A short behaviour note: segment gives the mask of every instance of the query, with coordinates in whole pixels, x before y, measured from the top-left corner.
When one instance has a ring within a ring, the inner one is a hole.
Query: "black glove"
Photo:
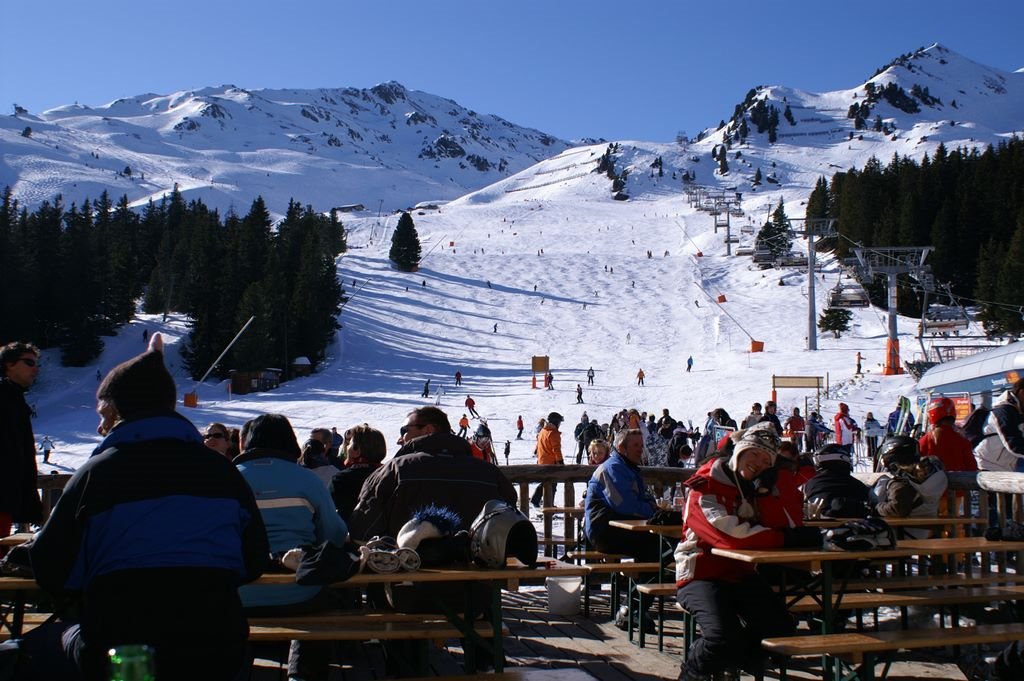
[[[796,527],[792,528],[783,528],[784,540],[783,548],[803,548],[814,549],[822,547],[822,535],[820,529],[813,527]]]
[[[778,471],[774,466],[765,470],[752,481],[755,490],[758,495],[765,495],[771,493],[778,479]]]

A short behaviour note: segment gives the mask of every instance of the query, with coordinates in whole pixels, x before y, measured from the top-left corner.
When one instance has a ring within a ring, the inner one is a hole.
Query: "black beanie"
[[[174,411],[177,397],[174,380],[164,365],[163,353],[155,349],[151,349],[114,367],[102,381],[97,391],[97,399],[111,402],[122,420],[130,420],[146,414]]]

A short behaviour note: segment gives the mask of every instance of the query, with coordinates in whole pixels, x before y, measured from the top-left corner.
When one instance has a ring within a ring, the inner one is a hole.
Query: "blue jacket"
[[[169,678],[185,678],[187,671],[176,666],[183,659],[204,669],[235,668],[245,649],[248,630],[238,593],[239,584],[258,578],[268,558],[267,536],[251,490],[232,463],[204,445],[194,425],[172,412],[117,424],[97,450],[72,477],[30,550],[37,583],[50,594],[81,595],[81,632],[88,654],[84,665],[101,664],[107,648],[125,643],[142,643],[156,646],[159,669]],[[196,649],[195,641],[203,641],[203,653]]]
[[[254,492],[266,529],[271,553],[282,553],[302,545],[311,545],[328,541],[341,547],[349,536],[348,528],[337,512],[327,488],[315,473],[270,450],[248,450],[234,460],[239,470]],[[287,605],[300,603],[315,597],[323,587],[286,584],[282,585],[249,585],[238,589],[245,607]]]
[[[588,484],[584,522],[584,530],[589,538],[593,538],[593,532],[601,532],[606,529],[610,520],[617,519],[648,519],[656,512],[656,505],[653,498],[649,493],[638,467],[633,465],[613,449],[610,457],[595,470]]]

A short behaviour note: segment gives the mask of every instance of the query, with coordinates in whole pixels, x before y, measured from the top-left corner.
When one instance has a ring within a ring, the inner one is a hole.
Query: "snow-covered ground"
[[[348,221],[350,251],[338,258],[338,273],[351,297],[339,319],[343,325],[324,365],[311,377],[291,381],[272,392],[231,397],[227,382],[196,385],[184,374],[178,351],[188,325],[182,317],[142,316],[110,339],[98,363],[81,369],[59,367],[56,352],[45,353],[40,380],[28,395],[38,413],[34,426],[37,440],[47,434],[57,445],[46,470],[69,471],[79,466],[97,442],[94,395],[98,374],[144,349],[142,330],[163,332],[168,343],[167,358],[182,394],[197,388],[200,405],[180,410],[199,426],[215,420],[236,426],[264,411],[288,415],[302,441],[312,428],[370,423],[393,442],[407,411],[426,402],[420,395],[424,381],[431,378],[432,398],[457,422],[468,394],[489,423],[499,450],[506,439],[512,442],[511,463],[531,461],[533,425],[553,409],[564,414],[568,433],[584,412],[605,422],[623,406],[660,414],[662,408],[702,426],[706,413],[719,405],[740,421],[754,401],[770,400],[772,375],[825,376],[830,392],[821,395],[821,412],[830,420],[839,401],[847,402],[859,423],[870,410],[881,420],[915,384],[909,376],[881,376],[886,334],[885,312],[871,308],[853,310],[853,328],[840,339],[820,334],[816,353],[807,351],[807,274],[797,270],[759,270],[745,257],[726,257],[722,231],[715,235],[711,216],[689,209],[682,193],[651,182],[626,203],[611,200],[607,177],[592,174],[525,191],[505,191],[550,180],[565,159],[552,159],[494,186],[413,217],[425,249],[421,270],[411,274],[394,271],[387,258],[395,217]],[[549,355],[555,390],[532,389],[530,368],[532,355]],[[827,293],[841,275],[837,266],[824,256],[826,267],[815,282],[818,313],[827,308]],[[780,390],[780,414],[817,405],[815,391]],[[917,352],[915,320],[899,320],[904,356]],[[520,414],[527,423],[526,440],[515,440],[515,419]],[[856,352],[863,354],[865,375],[854,377]],[[748,206],[779,201],[777,194],[746,201]],[[585,404],[575,405],[575,385],[583,384]],[[765,352],[750,353],[751,339],[764,342]],[[588,387],[585,372],[593,366],[597,384]],[[643,368],[646,386],[636,386],[636,373]],[[463,386],[454,387],[453,373],[463,373]],[[802,214],[790,195],[791,217]],[[689,355],[695,360],[691,374],[684,371]]]

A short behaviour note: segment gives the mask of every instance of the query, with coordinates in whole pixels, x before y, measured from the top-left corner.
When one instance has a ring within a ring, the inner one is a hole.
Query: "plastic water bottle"
[[[109,666],[110,670],[109,681],[155,681],[155,668],[152,648],[145,645],[122,645],[108,651]]]

